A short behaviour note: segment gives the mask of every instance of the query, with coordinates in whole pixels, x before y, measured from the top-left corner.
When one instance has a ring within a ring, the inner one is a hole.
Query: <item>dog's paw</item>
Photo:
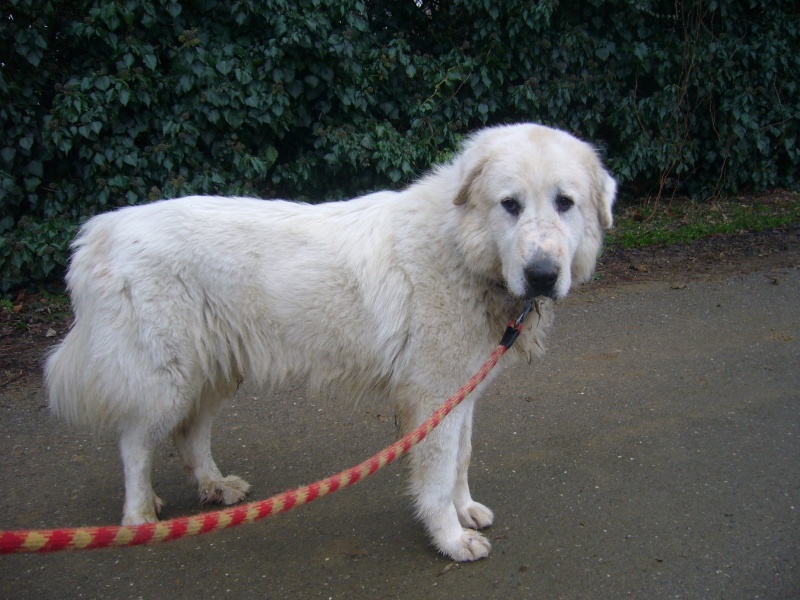
[[[165,503],[153,492],[151,492],[151,500],[150,505],[137,510],[129,511],[127,509],[123,516],[122,523],[123,526],[132,526],[141,525],[147,523],[156,523],[160,520],[157,517]]]
[[[486,537],[474,530],[466,528],[462,530],[461,534],[453,538],[446,539],[434,538],[434,543],[438,550],[444,555],[460,562],[477,560],[488,556],[491,550],[491,545],[489,541]]]
[[[154,512],[148,513],[141,512],[137,513],[124,515],[121,522],[122,526],[136,526],[148,523],[157,523],[159,520]]]
[[[159,512],[164,503],[157,497],[154,498],[158,501],[153,506],[147,509],[137,511],[127,512],[123,515],[122,522],[122,526],[135,526],[150,523],[157,523],[159,520],[156,513]]]
[[[200,487],[200,500],[202,504],[211,503],[218,503],[228,505],[235,504],[242,501],[251,487],[249,483],[237,476],[229,476],[219,480],[207,480],[202,483]]]
[[[466,505],[457,509],[458,518],[461,525],[466,528],[473,529],[481,529],[490,526],[494,520],[494,516],[493,511],[484,505],[473,501]]]

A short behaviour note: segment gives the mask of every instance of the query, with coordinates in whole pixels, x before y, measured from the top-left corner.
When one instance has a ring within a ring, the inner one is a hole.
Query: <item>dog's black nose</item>
[[[525,272],[525,276],[527,284],[527,296],[533,298],[542,296],[553,297],[555,293],[555,287],[560,271],[558,264],[554,261],[550,260],[540,260],[526,267]]]

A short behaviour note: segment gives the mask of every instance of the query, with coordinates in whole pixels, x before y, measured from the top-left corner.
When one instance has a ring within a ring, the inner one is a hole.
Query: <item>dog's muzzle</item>
[[[560,272],[559,265],[554,261],[550,259],[541,259],[530,264],[525,268],[524,273],[526,285],[526,298],[548,297],[552,299],[557,299],[556,286]]]

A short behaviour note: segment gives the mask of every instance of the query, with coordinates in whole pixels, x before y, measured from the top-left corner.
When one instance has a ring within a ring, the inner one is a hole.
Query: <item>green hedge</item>
[[[77,224],[92,214],[121,206],[196,192],[290,197],[316,201],[402,185],[435,162],[445,159],[466,132],[491,123],[533,120],[565,128],[600,145],[612,170],[630,195],[681,191],[700,198],[775,187],[798,188],[799,40],[800,12],[792,2],[684,2],[672,0],[593,0],[582,2],[499,0],[354,0],[126,1],[104,2],[13,0],[0,11],[0,94],[0,204],[0,293],[60,277]]]

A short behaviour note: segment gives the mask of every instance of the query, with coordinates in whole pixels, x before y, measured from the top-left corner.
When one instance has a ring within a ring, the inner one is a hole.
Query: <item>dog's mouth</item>
[[[557,292],[555,287],[547,291],[540,293],[531,293],[527,289],[525,294],[521,295],[514,292],[506,282],[502,281],[496,280],[493,285],[497,291],[517,301],[528,302],[532,302],[537,308],[533,311],[538,313],[538,304],[542,301],[546,300],[557,301],[562,297]]]
[[[544,300],[550,300],[555,301],[560,299],[561,295],[557,292],[555,288],[543,291],[539,290],[531,290],[533,291],[526,290],[526,294],[520,299],[527,301],[538,302]]]

